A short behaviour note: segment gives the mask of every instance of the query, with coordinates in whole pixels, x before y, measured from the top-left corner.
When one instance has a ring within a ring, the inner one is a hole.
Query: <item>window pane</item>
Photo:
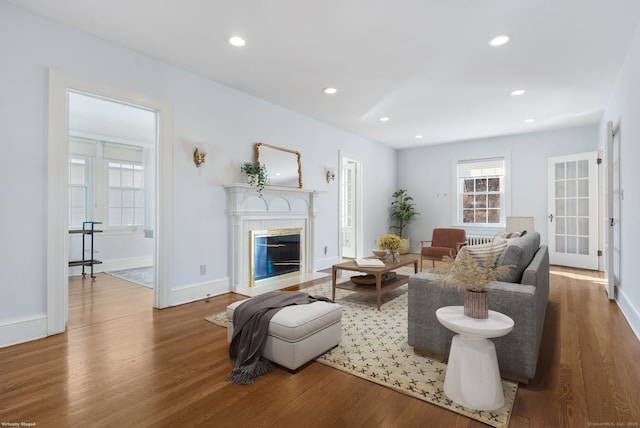
[[[500,223],[500,210],[490,209],[488,211],[488,223],[496,224]]]
[[[475,192],[486,192],[487,190],[487,179],[477,179],[475,180],[476,188]]]
[[[493,195],[488,195],[488,207],[491,208],[500,208],[500,195],[496,195],[492,194]]]
[[[588,178],[589,174],[589,169],[588,160],[585,159],[583,160],[578,161],[578,172],[577,177],[580,178]]]
[[[122,225],[126,226],[130,226],[134,225],[134,212],[133,208],[123,208],[122,211]]]
[[[121,169],[112,167],[112,163],[110,163],[108,179],[108,186],[113,187],[121,187],[121,177],[120,170]]]
[[[472,195],[463,195],[463,208],[473,208],[474,206],[474,196]]]
[[[135,170],[133,174],[133,187],[136,188],[142,188],[143,186],[143,175],[142,171],[136,170]]]
[[[566,251],[565,248],[565,237],[562,235],[556,235],[556,252],[560,253],[564,253]]]
[[[573,179],[577,177],[577,172],[576,170],[577,166],[575,161],[571,161],[566,163],[566,168],[567,168],[566,172],[567,174],[566,178],[569,179]]]
[[[135,192],[134,190],[135,206],[136,208],[141,209],[139,208],[144,208],[145,204],[144,196],[144,192],[140,190],[136,190]]]
[[[482,223],[480,224],[487,223],[487,214],[485,210],[479,210],[477,211],[476,212],[476,223]]]
[[[465,179],[463,183],[463,191],[464,193],[473,192],[474,190],[474,180],[472,179]]]
[[[122,178],[121,187],[125,187],[129,188],[133,187],[133,171],[131,167],[132,166],[123,166],[122,173]]]
[[[577,252],[577,238],[574,236],[567,236],[566,239],[566,252],[570,254],[576,254]]]
[[[565,178],[565,164],[563,163],[556,163],[555,168],[555,179],[558,180],[564,180]]]
[[[476,195],[475,198],[475,207],[478,208],[486,208],[487,206],[487,195]]]
[[[500,179],[498,178],[492,178],[488,179],[488,191],[491,192],[499,192],[500,190]]]
[[[582,237],[578,238],[578,253],[582,255],[588,255],[589,253],[589,238],[585,237]]]
[[[568,218],[566,219],[567,225],[567,229],[566,234],[569,235],[577,235],[577,222],[575,218]]]
[[[122,190],[122,207],[133,207],[134,205],[134,192],[131,190]]]
[[[577,195],[577,184],[576,180],[567,180],[566,183],[567,197],[576,197]]]
[[[84,162],[81,164],[74,163],[70,164],[70,170],[69,185],[85,185],[85,167]]]
[[[565,200],[559,199],[557,199],[556,202],[556,216],[565,216]]]
[[[566,220],[563,218],[557,218],[555,219],[556,223],[556,233],[561,234],[565,234],[566,232]]]
[[[589,219],[587,218],[581,218],[579,219],[578,220],[578,234],[588,236],[589,234]]]
[[[474,211],[472,210],[463,210],[463,222],[466,223],[473,223],[475,219],[474,218]]]
[[[589,203],[588,199],[578,199],[578,216],[589,216]]]
[[[121,207],[122,205],[122,191],[118,189],[109,189],[108,194],[108,206],[112,208],[115,207]]]
[[[565,181],[556,181],[555,183],[555,187],[556,197],[558,198],[562,198],[566,196],[565,191]]]
[[[589,191],[588,187],[589,182],[588,179],[581,179],[579,180],[578,181],[578,192],[577,196],[582,197],[588,197],[588,193]]]
[[[569,197],[566,201],[567,216],[576,216],[577,214],[577,200],[573,198],[569,199]]]

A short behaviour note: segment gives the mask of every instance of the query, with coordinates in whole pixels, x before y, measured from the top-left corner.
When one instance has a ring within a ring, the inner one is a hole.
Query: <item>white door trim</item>
[[[155,242],[154,259],[155,273],[154,306],[158,308],[170,306],[169,294],[171,285],[172,213],[172,185],[173,181],[172,150],[172,107],[170,103],[84,79],[58,70],[49,69],[48,136],[47,233],[47,334],[51,335],[65,331],[68,314],[68,239],[67,222],[68,200],[68,103],[67,90],[74,90],[139,105],[156,111],[159,123],[156,177]]]

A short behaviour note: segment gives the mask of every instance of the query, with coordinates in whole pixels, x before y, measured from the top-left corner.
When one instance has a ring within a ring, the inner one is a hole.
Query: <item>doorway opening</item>
[[[153,201],[152,206],[153,241],[152,250],[154,285],[153,294],[154,308],[170,307],[171,251],[171,217],[172,195],[170,191],[173,178],[171,141],[172,129],[171,104],[145,96],[105,85],[52,69],[49,73],[48,185],[47,196],[47,335],[65,332],[69,308],[68,294],[69,268],[69,228],[70,184],[69,167],[70,145],[69,101],[71,93],[90,94],[97,99],[108,100],[125,105],[134,106],[155,112],[156,121],[155,136],[156,145],[152,163],[154,171],[162,171],[162,174],[154,174],[152,186]]]
[[[362,222],[362,166],[361,162],[346,154],[340,153],[340,196],[340,244],[342,258],[354,258],[361,257],[363,253]]]

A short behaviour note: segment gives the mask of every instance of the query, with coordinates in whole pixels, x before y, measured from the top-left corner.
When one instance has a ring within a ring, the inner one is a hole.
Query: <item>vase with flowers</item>
[[[464,290],[464,314],[470,318],[484,319],[488,318],[488,291],[492,283],[506,273],[512,267],[507,265],[497,267],[496,263],[501,251],[492,247],[486,254],[484,261],[478,260],[478,256],[474,256],[470,247],[463,247],[454,259],[448,256],[444,257],[447,268],[434,270],[439,276],[437,281],[440,285]]]
[[[390,262],[395,263],[399,262],[399,249],[402,243],[401,237],[391,234],[386,234],[379,238],[378,243],[378,248],[382,250],[386,250],[387,254],[386,261]]]

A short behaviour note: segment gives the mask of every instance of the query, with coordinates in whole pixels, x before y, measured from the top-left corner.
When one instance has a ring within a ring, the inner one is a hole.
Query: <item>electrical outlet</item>
[[[206,275],[206,273],[207,269],[206,264],[202,264],[204,265],[200,265],[200,275]]]

